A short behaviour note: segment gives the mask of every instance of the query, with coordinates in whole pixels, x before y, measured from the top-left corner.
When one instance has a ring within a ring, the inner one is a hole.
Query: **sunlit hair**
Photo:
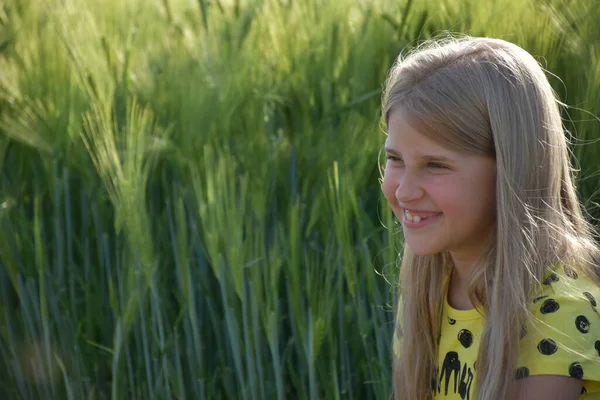
[[[598,250],[577,198],[557,97],[538,62],[526,51],[514,44],[499,39],[462,37],[428,41],[405,56],[400,55],[391,70],[385,84],[383,100],[383,121],[387,127],[391,114],[401,108],[418,130],[440,144],[456,151],[493,157],[496,163],[496,235],[487,257],[473,268],[469,289],[470,300],[486,317],[477,360],[477,398],[481,400],[511,398],[521,329],[528,320],[527,306],[545,273],[559,261],[568,262],[573,268],[600,283],[593,263],[598,259]],[[445,278],[451,269],[449,255],[417,256],[405,246],[401,264],[399,305],[395,336],[402,339],[395,350],[393,376],[395,400],[424,400],[432,397],[432,381],[438,358],[438,335],[440,331]]]

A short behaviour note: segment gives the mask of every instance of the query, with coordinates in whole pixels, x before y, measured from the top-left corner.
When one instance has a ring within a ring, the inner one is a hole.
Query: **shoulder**
[[[600,301],[600,287],[594,282],[568,266],[559,266],[545,277],[542,288],[530,304],[531,320],[523,334],[519,359],[519,376],[556,375],[600,382],[600,314],[597,306]]]
[[[545,324],[558,328],[566,327],[569,323],[582,334],[588,333],[582,323],[577,323],[566,318],[572,315],[576,318],[580,315],[585,316],[589,323],[600,320],[600,315],[598,304],[600,300],[600,285],[566,265],[561,265],[552,272],[547,273],[544,278],[540,289],[529,305],[529,309],[534,320],[539,320]]]

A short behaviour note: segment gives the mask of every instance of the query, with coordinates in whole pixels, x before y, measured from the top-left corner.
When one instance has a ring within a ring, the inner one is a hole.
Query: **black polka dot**
[[[569,374],[571,377],[580,379],[583,378],[584,374],[583,368],[581,366],[578,362],[573,362],[569,367]]]
[[[600,340],[597,340],[595,343],[595,348],[599,356],[600,356]]]
[[[463,346],[463,347],[468,348],[472,345],[473,341],[473,336],[472,334],[469,330],[463,329],[459,331],[458,335],[458,339]]]
[[[546,299],[542,304],[540,308],[540,313],[545,314],[553,313],[559,310],[560,307],[558,303],[553,299]]]
[[[536,303],[543,299],[548,298],[546,297],[550,297],[547,295],[543,295],[545,296],[540,296],[534,299],[533,302],[534,303]]]
[[[552,339],[548,338],[540,341],[537,347],[538,350],[541,354],[546,355],[551,355],[555,353],[558,349],[557,345],[556,344]]]
[[[520,339],[523,339],[527,334],[527,327],[525,326],[523,326],[521,330],[520,337]]]
[[[572,268],[568,266],[565,266],[564,269],[565,274],[569,277],[573,279],[577,279],[578,277],[578,275],[576,271]]]
[[[521,379],[525,378],[529,376],[529,371],[527,367],[524,366],[519,368],[516,371],[516,379]]]
[[[590,323],[588,319],[584,316],[580,315],[576,318],[575,322],[576,328],[582,333],[588,333],[589,331],[589,327]]]
[[[449,317],[448,318],[448,322],[450,325],[454,325],[456,322],[456,320]]]
[[[590,302],[592,306],[592,307],[596,307],[597,305],[596,301],[592,294],[588,292],[584,292],[583,294]]]
[[[543,281],[544,286],[545,285],[549,285],[551,284],[559,281],[559,277],[558,276],[556,273],[552,272],[550,276]]]

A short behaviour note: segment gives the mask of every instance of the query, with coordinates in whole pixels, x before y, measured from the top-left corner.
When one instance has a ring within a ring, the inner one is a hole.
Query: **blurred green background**
[[[598,218],[600,158],[598,112],[600,105],[600,12],[594,0],[407,0],[263,0],[257,1],[151,0],[0,0],[0,399],[386,399],[391,385],[390,348],[400,232],[379,190],[384,131],[380,121],[381,87],[397,53],[444,31],[503,38],[523,46],[541,61],[562,101],[570,106],[563,114],[578,172],[581,198],[592,217]]]

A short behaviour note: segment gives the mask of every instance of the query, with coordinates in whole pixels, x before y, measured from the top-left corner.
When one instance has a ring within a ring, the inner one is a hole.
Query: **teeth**
[[[427,219],[426,218],[418,216],[413,216],[409,211],[405,211],[405,218],[409,221],[417,223],[421,222],[421,220]]]

